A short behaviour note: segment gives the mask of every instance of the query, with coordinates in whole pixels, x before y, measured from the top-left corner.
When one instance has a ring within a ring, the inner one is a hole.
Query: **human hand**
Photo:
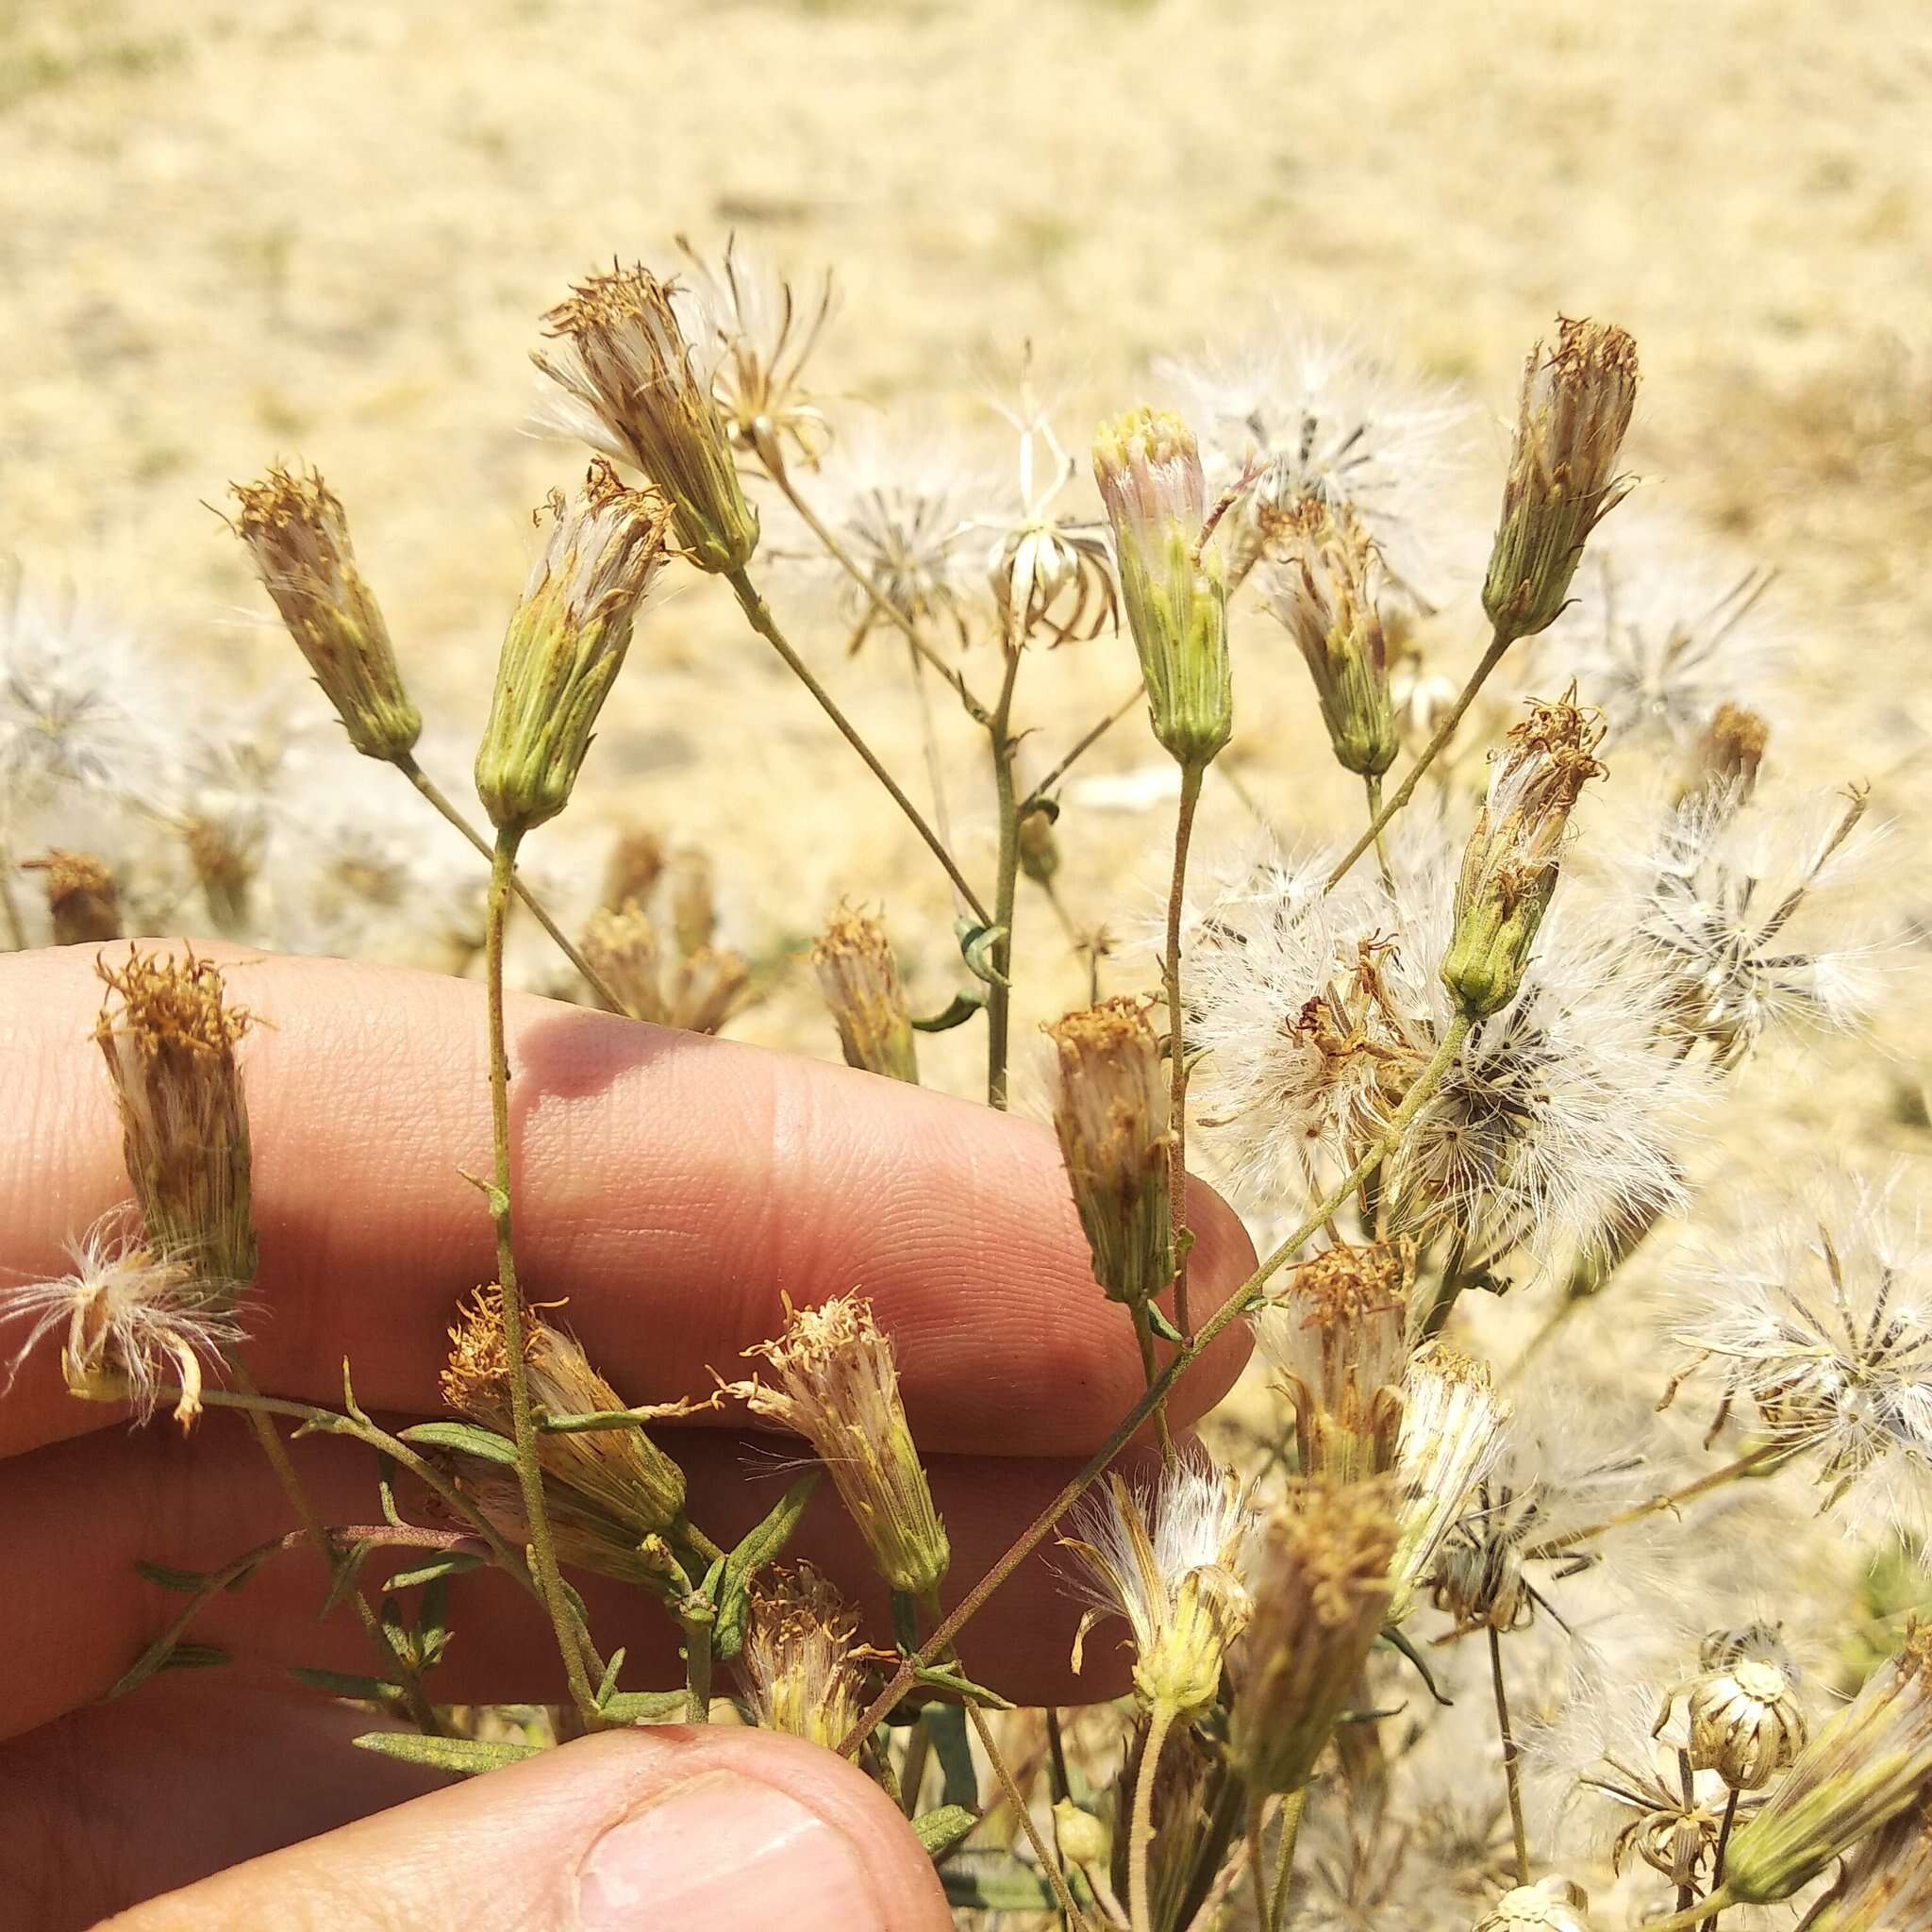
[[[290,1526],[288,1506],[239,1418],[210,1409],[186,1441],[170,1424],[128,1433],[117,1412],[67,1395],[51,1342],[26,1358],[0,1405],[0,1870],[24,1927],[55,1932],[179,1886],[122,1921],[128,1928],[494,1924],[595,1931],[701,1911],[708,1924],[913,1928],[948,1923],[924,1854],[877,1788],[831,1756],[771,1733],[671,1726],[605,1735],[463,1785],[346,1748],[370,1719],[293,1688],[289,1666],[366,1670],[362,1632],[341,1609],[317,1623],[325,1573],[306,1548],[276,1558],[242,1592],[216,1597],[192,1633],[236,1658],[221,1673],[163,1673],[120,1703],[92,1704],[182,1603],[136,1575],[136,1559],[209,1569]],[[509,1014],[519,1255],[533,1301],[569,1300],[568,1323],[626,1399],[645,1404],[700,1391],[780,1324],[782,1306],[861,1288],[897,1345],[905,1395],[964,1584],[978,1576],[1136,1401],[1142,1377],[1130,1325],[1098,1292],[1050,1133],[1037,1125],[846,1070],[522,998]],[[480,988],[337,962],[225,957],[231,995],[263,1022],[242,1048],[256,1152],[255,1217],[262,1249],[247,1359],[270,1394],[332,1403],[347,1357],[365,1407],[411,1419],[438,1412],[436,1382],[457,1298],[495,1271],[490,1219],[460,1172],[486,1172],[491,1149]],[[61,1245],[127,1193],[109,1091],[88,1036],[100,998],[91,948],[0,959],[0,1281],[64,1273]],[[993,1596],[964,1640],[971,1669],[1028,1704],[1088,1701],[1121,1688],[1114,1658],[1095,1645],[1077,1681],[1066,1664],[1076,1609],[1038,1556]],[[430,1682],[438,1702],[546,1700],[561,1693],[543,1613],[496,1572],[454,1582],[451,1653]],[[770,1507],[772,1442],[716,1417],[664,1436],[688,1474],[693,1517],[728,1540]],[[676,1634],[656,1604],[582,1577],[595,1626],[627,1648],[626,1684],[674,1681]],[[372,1457],[357,1443],[308,1438],[291,1452],[326,1521],[366,1522],[375,1509]],[[813,1505],[795,1545],[865,1606],[884,1641],[884,1593],[830,1496]],[[1243,1278],[1253,1256],[1233,1214],[1201,1187],[1190,1198],[1198,1296],[1209,1307]],[[1174,1390],[1176,1424],[1203,1412],[1238,1372],[1244,1343],[1225,1337]]]

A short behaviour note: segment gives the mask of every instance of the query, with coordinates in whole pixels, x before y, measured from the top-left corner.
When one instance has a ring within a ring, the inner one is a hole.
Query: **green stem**
[[[258,1407],[246,1409],[248,1422],[305,1533],[328,1571],[333,1587],[345,1557],[320,1517],[272,1419]],[[398,1689],[408,1708],[410,1719],[426,1737],[442,1733],[419,1674],[402,1655],[363,1593],[358,1582],[346,1592],[377,1658],[380,1675]],[[240,1393],[259,1394],[246,1370],[239,1361],[230,1361],[229,1368]]]
[[[1392,898],[1394,891],[1394,884],[1380,822],[1382,811],[1382,779],[1379,774],[1364,774],[1364,787],[1371,830],[1380,879],[1385,891]]]
[[[1129,1844],[1129,1907],[1131,1932],[1154,1932],[1149,1892],[1149,1857],[1154,1835],[1153,1796],[1159,1759],[1176,1713],[1171,1706],[1162,1702],[1152,1708],[1134,1790]]]
[[[1187,1224],[1186,1107],[1188,1073],[1182,997],[1182,957],[1181,935],[1188,855],[1206,767],[1186,765],[1182,770],[1166,921],[1163,979],[1168,1018],[1170,1076],[1169,1172],[1171,1244],[1174,1268],[1174,1324],[1185,1338],[1191,1331],[1188,1293],[1189,1259],[1193,1237]]]
[[[622,1013],[625,1010],[621,1000],[559,927],[534,893],[513,874],[509,887],[592,991],[601,1005],[612,1012]],[[493,857],[491,845],[417,764],[412,755],[405,754],[391,762],[426,800],[487,860]]]
[[[903,1659],[894,1674],[841,1745],[848,1757],[914,1683],[918,1670],[925,1668],[1053,1529],[1088,1487],[1107,1470],[1177,1380],[1233,1322],[1244,1315],[1271,1278],[1295,1257],[1304,1242],[1346,1203],[1362,1178],[1398,1146],[1413,1120],[1448,1072],[1468,1035],[1471,1020],[1460,1013],[1445,1031],[1434,1056],[1417,1078],[1381,1137],[1363,1155],[1346,1177],[1215,1311],[1189,1341],[1177,1348],[1149,1388],[1090,1458],[941,1623],[922,1652]]]
[[[1499,1634],[1492,1624],[1488,1631],[1489,1646],[1496,1711],[1502,1749],[1519,1886],[1530,1885],[1529,1853],[1521,1783],[1519,1755],[1511,1725],[1504,1674]]]
[[[709,1720],[713,1658],[713,1635],[715,1609],[708,1602],[699,1615],[678,1617],[685,1640],[688,1722],[696,1725],[708,1724]]]
[[[992,942],[991,963],[993,975],[988,996],[988,1102],[992,1108],[1007,1108],[1011,997],[1012,927],[1016,910],[1020,817],[1014,781],[1015,742],[1009,728],[1022,648],[1015,641],[1008,647],[1000,694],[988,727],[993,766],[999,845],[992,923],[998,935]]]
[[[1477,665],[1424,750],[1409,769],[1401,785],[1334,869],[1327,882],[1329,889],[1338,884],[1358,859],[1380,837],[1385,827],[1408,802],[1423,776],[1450,741],[1467,710],[1514,639],[1514,633],[1498,626]]]
[[[1712,1874],[1713,1897],[1722,1889],[1727,1850],[1740,1804],[1740,1791],[1734,1788],[1729,1792],[1714,1853]],[[1714,1909],[1702,1924],[1699,1932],[1716,1932],[1720,1912]]]
[[[1526,1552],[1528,1558],[1543,1560],[1604,1533],[1674,1507],[1789,1457],[1791,1452],[1786,1443],[1765,1442],[1726,1465],[1678,1489],[1624,1510],[1606,1520],[1543,1542]]]
[[[1130,1311],[1147,1388],[1151,1391],[1158,1378],[1159,1370],[1155,1351],[1152,1324],[1144,1304],[1137,1304]],[[1173,1469],[1177,1459],[1163,1399],[1154,1409],[1154,1425],[1164,1469]]]
[[[1144,685],[1138,684],[1122,701],[1077,740],[1069,751],[1030,791],[1028,805],[1043,799],[1079,758],[1115,724],[1144,700]]]
[[[525,1309],[516,1273],[512,1241],[510,1133],[503,974],[504,928],[521,831],[506,828],[499,833],[492,860],[486,928],[490,1069],[495,1175],[489,1195],[495,1230],[500,1294],[518,1477],[528,1531],[530,1566],[550,1615],[574,1705],[585,1729],[599,1728],[601,1722],[575,1617],[568,1599],[555,1550],[541,1473],[525,1351]]]
[[[1291,1886],[1294,1854],[1307,1800],[1307,1788],[1303,1787],[1284,1798],[1279,1825],[1274,1876],[1266,1914],[1266,1932],[1279,1932]]]
[[[891,796],[941,866],[971,912],[984,925],[991,923],[985,908],[964,877],[948,850],[913,803],[781,632],[767,605],[742,568],[725,574],[750,626],[774,648]]]

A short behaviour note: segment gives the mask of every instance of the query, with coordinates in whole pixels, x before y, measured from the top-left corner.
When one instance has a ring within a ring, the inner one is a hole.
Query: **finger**
[[[666,1728],[605,1734],[429,1795],[152,1901],[109,1923],[124,1932],[251,1932],[267,1924],[294,1932],[441,1932],[451,1924],[515,1925],[526,1932],[636,1932],[658,1924],[701,1924],[715,1932],[942,1932],[952,1922],[930,1864],[903,1816],[858,1771],[831,1754],[774,1734],[728,1728]]]
[[[0,1595],[0,1654],[18,1662],[0,1677],[0,1737],[22,1733],[103,1693],[186,1606],[186,1598],[139,1576],[136,1559],[208,1572],[292,1528],[291,1512],[258,1447],[232,1414],[210,1413],[191,1443],[165,1430],[92,1435],[14,1460],[0,1490],[0,1543],[12,1579]],[[1024,1705],[1088,1702],[1116,1694],[1124,1685],[1115,1647],[1096,1638],[1076,1679],[1068,1663],[1079,1611],[1048,1543],[993,1596],[960,1641],[969,1673]],[[312,1667],[367,1675],[375,1667],[367,1639],[346,1605],[318,1623],[326,1580],[319,1558],[302,1544],[268,1562],[244,1588],[212,1596],[188,1636],[268,1668]],[[437,1702],[544,1702],[563,1694],[551,1627],[541,1608],[508,1576],[490,1569],[454,1579],[448,1619],[456,1637],[428,1687]],[[1073,1473],[1074,1465],[1021,1458],[944,1458],[932,1465],[933,1487],[953,1547],[949,1602],[979,1577]],[[692,1518],[723,1542],[734,1542],[775,1503],[793,1468],[774,1469],[771,1441],[703,1432],[681,1441]],[[602,1647],[626,1649],[624,1688],[659,1688],[682,1682],[675,1628],[658,1604],[635,1588],[576,1574]],[[857,1531],[826,1485],[812,1503],[786,1558],[817,1562],[865,1612],[871,1641],[891,1644],[890,1603]],[[323,1520],[335,1524],[379,1523],[373,1457],[358,1444],[308,1438],[291,1449]],[[420,1550],[376,1551],[363,1574],[372,1586],[421,1560]],[[417,1523],[436,1520],[406,1494],[403,1505]]]
[[[10,1923],[41,1932],[75,1931],[132,1904],[447,1785],[450,1775],[352,1748],[352,1740],[375,1724],[368,1711],[319,1698],[240,1666],[212,1678],[208,1673],[163,1674],[124,1701],[79,1709],[0,1749],[0,1873],[5,1873]]]
[[[782,1322],[782,1294],[806,1305],[858,1288],[895,1339],[913,1425],[925,1447],[1034,1457],[1088,1454],[1141,1392],[1142,1372],[1129,1323],[1098,1291],[1051,1134],[1040,1125],[839,1067],[522,997],[513,1002],[510,1047],[519,1263],[532,1299],[568,1298],[570,1324],[629,1402],[659,1402],[699,1391]],[[420,1413],[431,1409],[455,1301],[495,1272],[491,1225],[468,1174],[487,1173],[491,1158],[482,991],[453,979],[332,962],[241,956],[226,965],[232,996],[261,1018],[242,1050],[256,1152],[255,1209],[261,1249],[253,1366],[277,1393],[334,1401],[346,1356],[365,1405]],[[127,1193],[107,1080],[87,1037],[100,1002],[91,952],[76,948],[0,959],[0,1072],[10,1099],[0,1124],[0,1259],[14,1279],[61,1271],[61,1243]],[[65,1398],[52,1345],[27,1361],[0,1410],[0,1455],[99,1425],[101,1411]],[[1190,1191],[1195,1307],[1211,1308],[1246,1275],[1253,1252],[1233,1212],[1198,1183]],[[1237,1324],[1174,1391],[1175,1420],[1198,1416],[1229,1387],[1247,1351]]]

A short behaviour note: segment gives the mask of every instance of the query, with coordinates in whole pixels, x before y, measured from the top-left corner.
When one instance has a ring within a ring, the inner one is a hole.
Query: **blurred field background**
[[[0,551],[119,605],[188,675],[299,693],[298,666],[209,505],[274,457],[316,462],[341,495],[433,732],[427,761],[461,789],[503,623],[530,556],[529,508],[582,467],[577,452],[526,435],[537,315],[590,267],[737,233],[801,275],[831,263],[845,299],[815,370],[839,419],[934,395],[957,417],[1028,340],[1076,451],[1101,410],[1139,400],[1151,356],[1250,330],[1278,303],[1313,325],[1359,329],[1422,374],[1461,381],[1479,401],[1468,569],[1478,571],[1523,352],[1557,309],[1621,321],[1640,341],[1646,384],[1631,455],[1651,493],[1743,556],[1773,565],[1802,662],[1772,754],[1780,772],[1824,783],[1863,775],[1914,843],[1932,788],[1924,758],[1932,514],[1930,14],[1899,0],[1795,0],[1256,8],[1118,0],[599,6],[558,0],[0,0],[0,323],[8,350],[0,421]],[[600,808],[710,848],[737,942],[782,967],[847,891],[885,906],[923,1006],[942,1005],[956,975],[939,876],[815,711],[710,585],[686,582],[646,622],[590,769],[594,800],[532,848],[537,866],[590,865]],[[1904,999],[1869,1043],[1752,1070],[1767,1104],[1737,1110],[1746,1156],[1774,1162],[1826,1120],[1838,1144],[1915,1145],[1923,1131],[1924,1003]],[[1358,808],[1315,732],[1305,675],[1272,624],[1251,613],[1238,636],[1236,769],[1284,823],[1336,829]],[[1065,818],[1068,898],[1082,921],[1143,910],[1171,830],[1160,807]],[[882,751],[916,777],[919,736],[898,652],[842,658],[842,628],[787,593],[779,607]],[[1029,668],[1023,708],[1055,753],[1131,680],[1126,642],[1106,637]],[[984,877],[991,852],[979,749],[963,724],[947,735],[960,853]],[[833,1051],[806,972],[795,966],[737,1033]],[[1028,894],[1021,947],[1041,962],[1016,1037],[1079,985],[1043,903]],[[1132,722],[1091,755],[1095,774],[1155,762]],[[928,1064],[970,1091],[978,1029],[932,1047]],[[1440,632],[1453,675],[1474,655],[1475,623],[1452,610]],[[1243,823],[1225,793],[1210,803],[1206,843]]]

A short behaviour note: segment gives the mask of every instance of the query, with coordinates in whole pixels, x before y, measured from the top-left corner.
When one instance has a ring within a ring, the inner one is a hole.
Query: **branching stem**
[[[1525,1887],[1530,1884],[1530,1862],[1522,1790],[1519,1753],[1511,1726],[1503,1665],[1499,1632],[1492,1626],[1488,1629],[1489,1646],[1494,1696],[1511,1823],[1518,1885]]]
[[[1662,1512],[1777,1463],[1791,1453],[1787,1444],[1766,1441],[1732,1462],[1670,1492],[1653,1498],[1605,1520],[1539,1544],[1525,1554],[1532,1559],[1545,1559],[1608,1531]]]

